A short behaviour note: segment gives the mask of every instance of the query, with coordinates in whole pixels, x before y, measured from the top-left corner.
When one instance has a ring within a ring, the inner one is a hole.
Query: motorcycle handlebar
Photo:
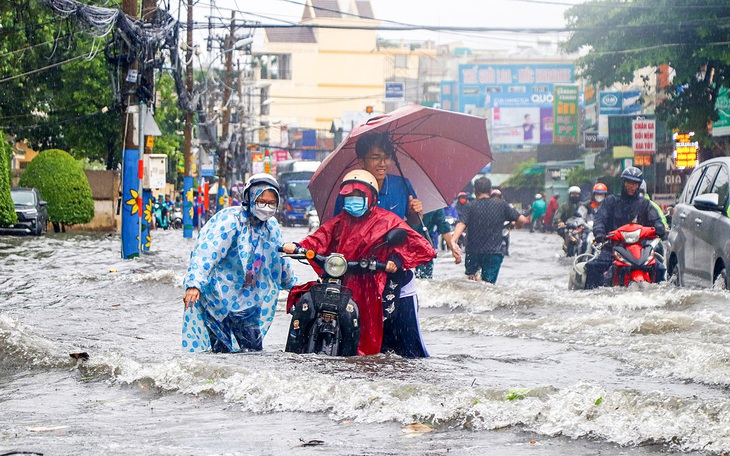
[[[287,254],[283,249],[283,245],[276,248],[278,252],[292,257],[293,258],[299,258],[311,260],[317,256],[315,251],[306,249],[298,246],[292,254]]]

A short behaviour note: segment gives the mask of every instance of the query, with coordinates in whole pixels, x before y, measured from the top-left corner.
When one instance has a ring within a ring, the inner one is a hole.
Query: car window
[[[35,200],[33,192],[29,191],[11,191],[11,197],[15,205],[28,206],[35,206]]]
[[[695,192],[696,187],[699,180],[702,175],[705,168],[704,167],[695,170],[691,173],[687,183],[686,184],[683,192],[680,198],[681,203],[689,204]]]
[[[727,202],[728,198],[728,187],[730,184],[730,177],[727,166],[721,166],[716,178],[713,186],[712,193],[716,193],[719,195],[718,204],[724,208]]]
[[[699,182],[696,190],[692,196],[690,203],[691,204],[698,195],[706,194],[712,192],[713,184],[719,168],[719,165],[708,165]]]

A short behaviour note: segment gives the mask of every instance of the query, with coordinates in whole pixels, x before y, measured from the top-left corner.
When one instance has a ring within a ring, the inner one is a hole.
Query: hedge
[[[89,182],[80,164],[69,154],[62,150],[50,149],[41,152],[29,163],[27,168],[20,178],[20,185],[24,187],[34,187],[38,189],[42,197],[47,203],[49,221],[55,224],[59,223],[69,225],[88,223],[94,218],[94,203]]]
[[[12,149],[11,145],[6,141],[4,133],[0,130],[0,226],[7,226],[17,222],[17,215],[14,209],[14,205],[12,200],[10,191],[12,184],[11,171]]]

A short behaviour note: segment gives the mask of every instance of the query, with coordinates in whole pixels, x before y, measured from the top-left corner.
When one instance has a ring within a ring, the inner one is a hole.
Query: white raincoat
[[[258,325],[263,338],[272,322],[277,304],[279,291],[283,289],[290,289],[296,282],[288,258],[282,258],[276,248],[283,243],[278,222],[273,218],[263,222],[249,215],[247,206],[228,207],[219,212],[206,223],[199,234],[184,281],[185,289],[193,287],[200,289],[200,301],[184,311],[182,335],[182,349],[191,352],[210,350],[210,341],[205,322],[205,318],[214,319],[221,323],[230,313],[259,310]],[[238,351],[238,346],[231,346],[228,351]]]

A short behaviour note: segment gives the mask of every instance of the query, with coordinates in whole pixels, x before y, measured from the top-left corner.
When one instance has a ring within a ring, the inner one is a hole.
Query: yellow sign
[[[692,141],[694,134],[695,133],[692,132],[688,133],[674,133],[674,156],[675,164],[678,169],[693,168],[697,165],[697,152],[699,145],[697,141]]]
[[[634,155],[634,166],[650,166],[651,164],[651,155]]]
[[[154,147],[154,136],[147,136],[146,139],[146,148],[150,148],[150,149]]]

